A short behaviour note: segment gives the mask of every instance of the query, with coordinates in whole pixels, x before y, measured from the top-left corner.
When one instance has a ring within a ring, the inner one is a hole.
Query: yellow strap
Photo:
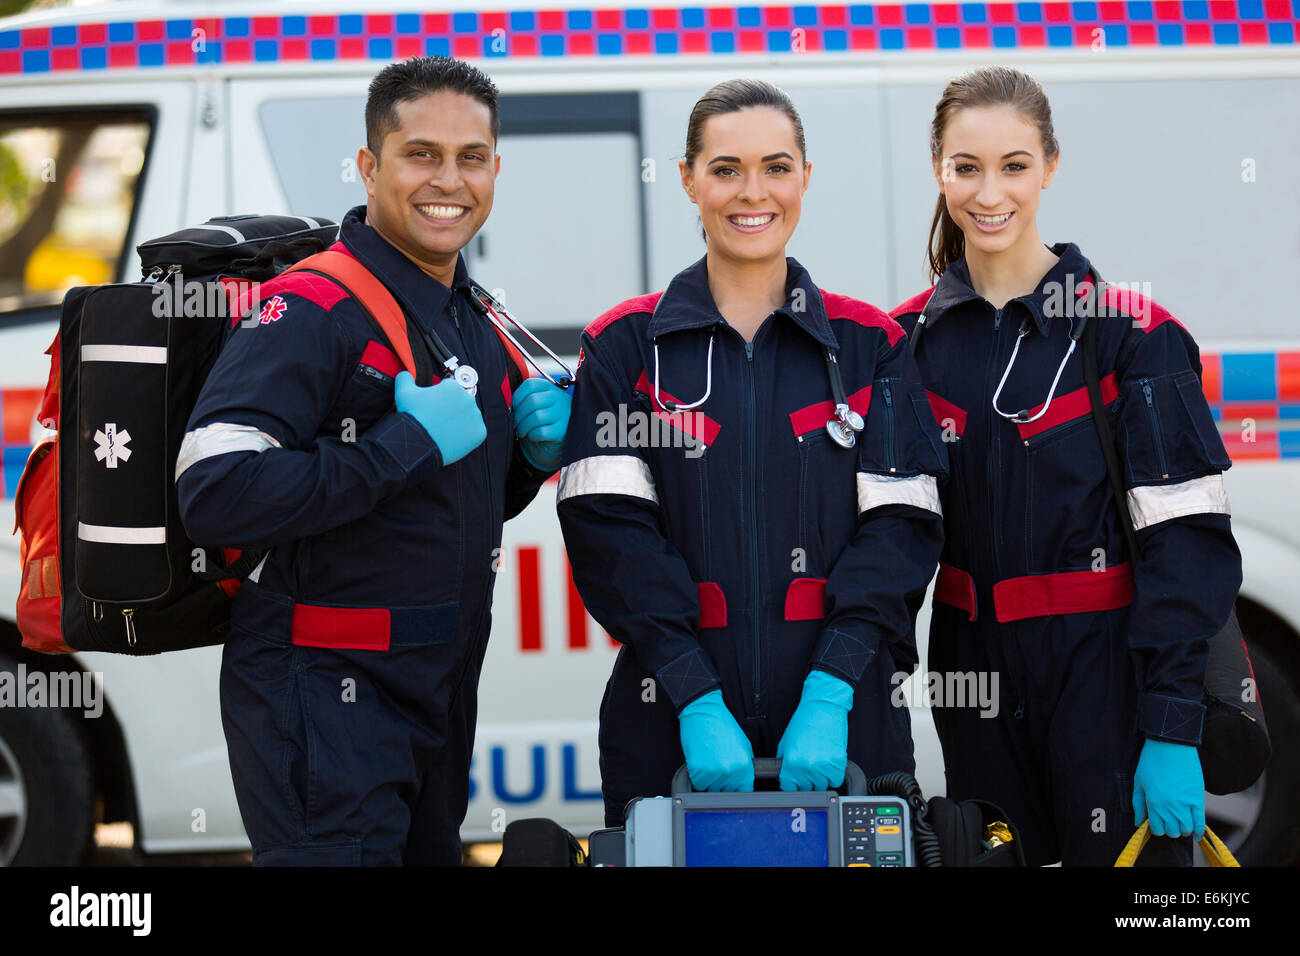
[[[1199,845],[1211,867],[1241,867],[1238,862],[1216,834],[1207,826]],[[1149,821],[1144,821],[1135,832],[1115,862],[1114,867],[1133,867],[1139,855],[1149,840]]]

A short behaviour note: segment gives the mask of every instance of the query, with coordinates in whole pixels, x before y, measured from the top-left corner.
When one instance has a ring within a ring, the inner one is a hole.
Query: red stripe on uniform
[[[388,651],[390,642],[390,614],[387,608],[337,608],[295,604],[293,610],[291,640],[294,645],[326,648]]]
[[[826,579],[797,578],[788,585],[784,609],[784,619],[788,621],[820,620],[824,618],[824,598]]]
[[[831,401],[823,401],[807,406],[789,414],[790,421],[795,435],[800,436],[824,427],[828,421],[835,416],[835,403]],[[848,396],[849,407],[865,419],[870,406],[871,386],[867,386]]]
[[[891,347],[905,334],[899,324],[887,314],[871,304],[843,295],[820,290],[825,304],[828,320],[847,319],[865,327],[879,328],[884,331]]]
[[[897,320],[903,316],[914,313],[919,314],[926,304],[936,288],[932,287],[913,296],[902,303],[889,312],[890,318]]]
[[[508,373],[501,382],[500,387],[507,409],[512,408],[512,394],[509,381]]]
[[[1087,387],[1054,397],[1046,415],[1033,422],[1016,425],[1021,437],[1025,440],[1066,422],[1091,414],[1091,405]],[[1119,393],[1115,372],[1111,372],[1101,380],[1100,387],[1103,403],[1108,405],[1118,397]],[[1040,404],[1030,411],[1035,415],[1044,406]]]
[[[670,413],[659,407],[651,409],[659,419],[708,446],[712,445],[720,431],[720,425],[704,413],[697,410]],[[654,388],[643,369],[634,389],[649,395],[654,400]],[[679,400],[666,391],[661,389],[660,398],[674,404],[680,404]]]
[[[1099,571],[1083,571],[1033,575],[1004,580],[994,584],[993,597],[997,622],[1004,623],[1033,617],[1107,610],[1128,606],[1133,599],[1133,570],[1128,561]]]
[[[968,612],[970,621],[977,620],[975,589],[973,579],[970,574],[955,567],[941,562],[939,568],[934,591],[934,599],[939,602]]]
[[[395,377],[401,370],[401,364],[395,353],[379,342],[371,340],[367,345],[361,357],[360,364],[373,368],[391,377]]]
[[[962,409],[933,392],[927,390],[927,396],[937,423],[941,429],[951,428],[956,435],[960,437],[964,432],[967,413]]]
[[[702,582],[697,585],[697,589],[700,607],[699,624],[700,628],[716,628],[725,627],[727,623],[727,613],[725,597],[719,585],[714,582]]]
[[[597,318],[584,331],[593,338],[597,337],[614,322],[628,315],[643,313],[652,313],[662,292],[656,292],[629,299],[612,308]]]

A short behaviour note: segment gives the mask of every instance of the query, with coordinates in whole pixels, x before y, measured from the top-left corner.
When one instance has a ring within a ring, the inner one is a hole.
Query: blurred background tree
[[[10,16],[25,11],[60,6],[66,5],[70,0],[0,0],[0,17]]]

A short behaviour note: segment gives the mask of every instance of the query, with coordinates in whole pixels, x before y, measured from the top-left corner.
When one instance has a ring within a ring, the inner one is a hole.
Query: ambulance
[[[682,194],[677,170],[691,104],[717,80],[760,76],[787,89],[802,115],[814,174],[791,251],[829,287],[888,308],[926,287],[923,252],[936,197],[928,153],[929,119],[945,81],[975,65],[1011,64],[1042,80],[1051,99],[1063,163],[1039,214],[1044,241],[1077,241],[1109,280],[1133,283],[1179,317],[1202,344],[1206,388],[1235,464],[1226,477],[1245,566],[1239,606],[1272,736],[1274,760],[1249,792],[1207,801],[1209,820],[1244,863],[1286,864],[1300,857],[1300,395],[1300,337],[1289,302],[1300,301],[1299,220],[1300,0],[1134,0],[1111,2],[562,5],[521,2],[137,2],[125,0],[53,7],[0,20],[0,490],[8,510],[28,452],[45,430],[35,416],[64,289],[140,277],[135,244],[220,214],[281,213],[338,220],[365,196],[355,165],[368,79],[392,60],[429,53],[472,59],[501,89],[500,174],[492,216],[465,252],[470,272],[563,356],[575,353],[581,328],[617,301],[659,288],[703,252],[693,207]],[[13,618],[21,571],[16,535],[0,548],[0,671],[84,671],[102,691],[102,710],[0,706],[0,862],[74,863],[84,859],[98,825],[127,822],[143,855],[246,850],[220,723],[217,647],[136,659],[89,653],[57,658],[23,652]],[[507,527],[484,676],[465,841],[496,841],[512,819],[549,816],[581,836],[603,824],[596,736],[598,707],[618,644],[588,616],[570,580],[550,485]],[[928,796],[944,792],[943,766],[924,694],[911,694],[920,781]]]

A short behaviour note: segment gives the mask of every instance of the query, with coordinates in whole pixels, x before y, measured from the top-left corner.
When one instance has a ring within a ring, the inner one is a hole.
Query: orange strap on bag
[[[404,368],[416,377],[414,357],[411,349],[405,312],[383,283],[378,279],[358,260],[347,252],[331,248],[303,259],[280,274],[302,270],[313,271],[328,277],[351,295],[375,320]],[[493,329],[518,373],[521,381],[531,375],[526,359],[494,324]]]
[[[46,438],[33,448],[15,493],[15,531],[20,533],[21,583],[16,606],[16,620],[24,648],[50,654],[72,653],[73,649],[62,640],[61,617],[61,584],[58,554],[58,459],[56,438]]]
[[[355,258],[344,252],[328,249],[301,260],[280,274],[304,270],[316,271],[327,276],[343,288],[371,314],[382,330],[389,344],[407,371],[416,377],[416,368],[409,340],[405,313],[386,287]]]
[[[59,493],[57,436],[39,441],[30,453],[14,494],[15,521],[14,532],[20,534],[21,583],[16,605],[16,620],[24,648],[50,654],[75,652],[62,639],[61,616],[61,578],[58,554],[59,535],[58,516]],[[57,334],[45,353],[51,356],[51,367],[37,417],[44,427],[57,430],[59,413],[60,338]]]

